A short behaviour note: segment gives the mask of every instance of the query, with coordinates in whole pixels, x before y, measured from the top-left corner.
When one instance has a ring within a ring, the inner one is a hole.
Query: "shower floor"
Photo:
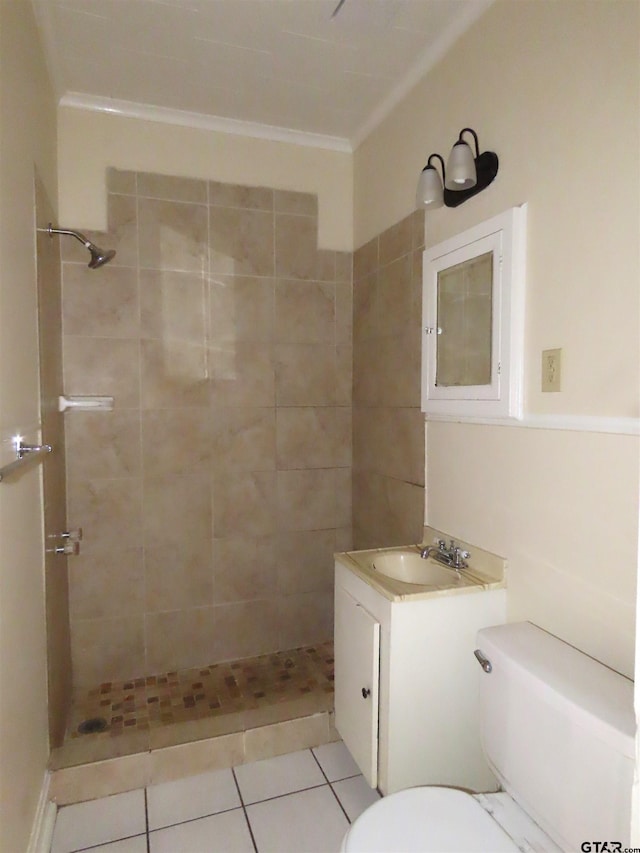
[[[90,688],[75,691],[64,745],[52,752],[52,770],[254,728],[333,709],[333,643],[329,642],[273,653],[251,658],[161,674],[122,682],[109,682]],[[104,721],[102,731],[82,733],[81,724],[96,719]]]

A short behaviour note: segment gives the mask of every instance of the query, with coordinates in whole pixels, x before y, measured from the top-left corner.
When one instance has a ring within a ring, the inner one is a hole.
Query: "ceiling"
[[[231,123],[241,132],[278,137],[307,136],[316,144],[352,149],[487,7],[492,0],[345,0],[334,16],[338,0],[33,0],[58,98],[65,104],[225,129]]]

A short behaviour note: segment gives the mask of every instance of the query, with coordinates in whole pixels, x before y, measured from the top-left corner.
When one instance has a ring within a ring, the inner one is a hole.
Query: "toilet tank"
[[[480,721],[482,745],[490,765],[506,791],[565,851],[579,851],[586,841],[618,841],[624,847],[629,844],[631,815],[631,792],[634,770],[635,720],[633,706],[633,682],[527,621],[483,629],[477,635],[478,647],[491,663],[491,673],[480,673]]]

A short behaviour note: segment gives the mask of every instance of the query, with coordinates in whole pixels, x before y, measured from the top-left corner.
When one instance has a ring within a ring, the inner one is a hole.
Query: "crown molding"
[[[477,0],[446,29],[439,38],[414,64],[400,82],[370,115],[350,139],[351,147],[354,151],[378,125],[384,121],[398,104],[415,86],[444,56],[463,33],[471,27],[473,23],[485,13],[496,0]]]
[[[59,99],[59,106],[63,107],[110,114],[131,118],[255,138],[347,153],[351,153],[353,149],[348,139],[344,138],[293,130],[286,128],[157,106],[75,92],[67,92]]]

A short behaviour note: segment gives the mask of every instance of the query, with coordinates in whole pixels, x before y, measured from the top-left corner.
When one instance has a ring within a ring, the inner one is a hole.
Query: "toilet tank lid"
[[[549,633],[529,622],[519,622],[482,629],[477,634],[478,646],[495,667],[501,665],[509,668],[515,677],[527,677],[533,689],[538,689],[546,701],[557,706],[564,705],[566,711],[593,729],[594,735],[612,744],[623,754],[633,758],[635,754],[634,740],[636,728],[633,701],[633,682],[629,679]]]

